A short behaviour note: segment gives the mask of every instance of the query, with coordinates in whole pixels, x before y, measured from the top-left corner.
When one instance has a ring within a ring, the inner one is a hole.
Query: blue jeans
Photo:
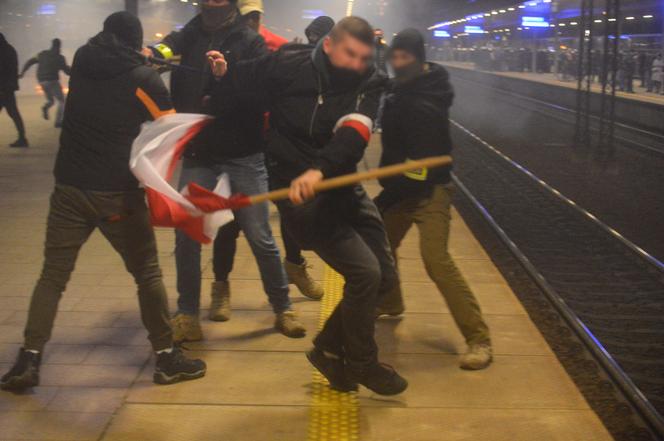
[[[265,292],[275,313],[286,311],[291,307],[287,277],[281,261],[280,254],[269,224],[269,206],[267,202],[238,210],[234,214],[249,243],[259,268]],[[268,192],[268,177],[263,154],[256,154],[247,157],[232,159],[220,164],[204,163],[195,159],[185,158],[180,179],[180,189],[193,181],[209,190],[214,189],[221,174],[226,173],[230,176],[231,192],[251,195]],[[201,285],[201,244],[193,240],[179,230],[176,233],[176,258],[178,301],[178,313],[198,315],[200,307]]]

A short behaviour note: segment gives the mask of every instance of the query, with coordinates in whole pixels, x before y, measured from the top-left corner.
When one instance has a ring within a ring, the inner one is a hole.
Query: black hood
[[[144,64],[144,58],[138,53],[123,43],[113,34],[106,32],[102,32],[93,38],[84,46],[79,49],[76,55],[72,69],[74,74],[78,74],[84,77],[96,80],[106,80],[114,78],[134,69]]]
[[[447,107],[451,105],[454,97],[454,93],[449,83],[449,74],[442,66],[432,63],[425,63],[425,72],[410,80],[402,83],[398,82],[393,83],[392,91],[397,95],[403,94],[418,95],[431,99]]]
[[[0,33],[0,47],[3,47],[8,46],[8,42],[7,41],[2,33]]]

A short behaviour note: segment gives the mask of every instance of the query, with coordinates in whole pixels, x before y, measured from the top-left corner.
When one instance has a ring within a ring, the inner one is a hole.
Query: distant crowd
[[[577,81],[580,73],[586,79],[589,75],[592,82],[603,82],[604,61],[603,52],[598,50],[592,52],[591,63],[586,62],[579,70],[579,52],[575,49],[567,49],[559,53],[556,67],[556,53],[549,50],[537,50],[534,55],[531,48],[508,48],[476,47],[474,48],[459,48],[443,52],[442,57],[445,61],[473,62],[478,70],[506,72],[524,72],[553,73],[562,81]],[[609,74],[607,80],[611,83],[615,74],[617,90],[634,94],[636,83],[648,93],[664,94],[664,60],[661,52],[650,51],[622,50],[618,55],[614,69],[612,61],[608,61],[607,70]]]

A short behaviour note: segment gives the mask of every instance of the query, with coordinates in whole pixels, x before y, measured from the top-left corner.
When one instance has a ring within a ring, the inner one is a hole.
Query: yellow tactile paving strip
[[[330,389],[327,381],[318,371],[314,370],[312,382],[313,386],[312,400],[310,406],[309,418],[308,441],[348,441],[359,440],[359,407],[356,392],[342,393]],[[319,317],[319,330],[323,325],[342,298],[344,282],[343,277],[330,268],[326,266],[324,282],[325,295],[321,302]]]

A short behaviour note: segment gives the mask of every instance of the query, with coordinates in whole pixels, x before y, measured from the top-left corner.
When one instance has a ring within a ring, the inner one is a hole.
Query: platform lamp
[[[125,0],[125,10],[137,16],[138,16],[138,0]]]

